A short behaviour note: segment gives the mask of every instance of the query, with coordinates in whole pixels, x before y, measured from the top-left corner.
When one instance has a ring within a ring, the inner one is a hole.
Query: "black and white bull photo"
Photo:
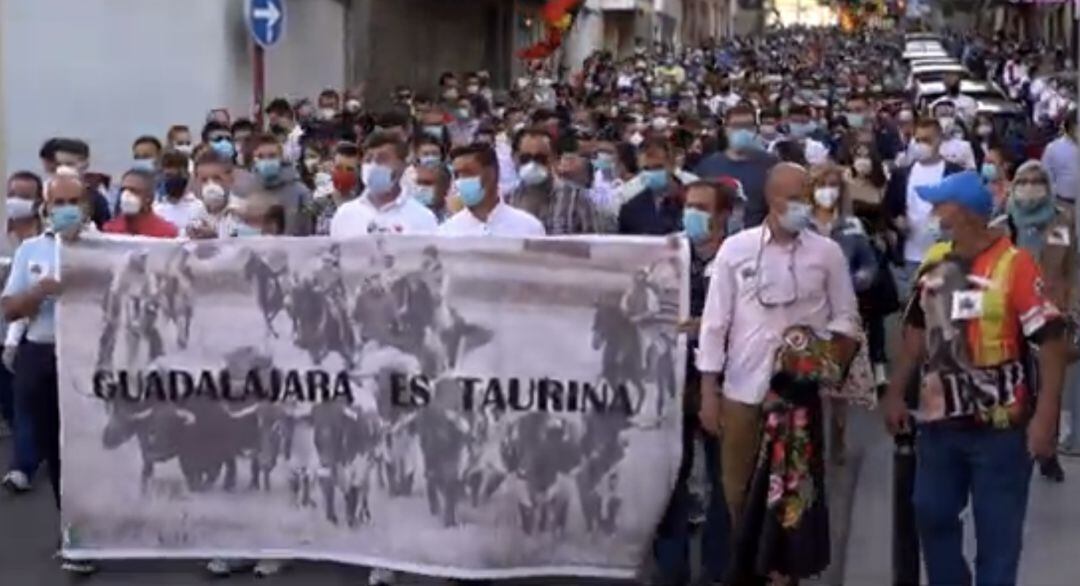
[[[99,345],[64,351],[91,375],[71,375],[75,391],[63,406],[94,405],[85,420],[68,419],[64,430],[79,439],[66,443],[76,469],[96,466],[114,489],[84,501],[71,497],[68,515],[110,539],[186,547],[201,543],[226,545],[239,535],[258,548],[298,547],[408,562],[412,545],[436,553],[451,539],[477,568],[488,550],[510,566],[556,550],[575,567],[589,551],[602,549],[618,557],[640,556],[627,548],[626,536],[651,534],[656,524],[640,514],[660,516],[664,504],[648,500],[675,475],[679,434],[671,422],[681,421],[676,363],[684,359],[674,331],[678,310],[677,287],[650,271],[660,254],[617,257],[619,264],[593,271],[582,256],[576,273],[540,278],[563,261],[542,256],[523,263],[503,247],[477,257],[442,244],[321,240],[283,245],[255,238],[236,242],[126,245],[106,262],[95,248],[80,252],[98,266],[76,307]],[[400,381],[423,381],[424,400]],[[457,558],[444,552],[433,555],[453,566]],[[94,381],[94,393],[81,393],[85,379]],[[300,380],[300,392],[290,390],[290,376]],[[521,546],[505,551],[508,538]]]

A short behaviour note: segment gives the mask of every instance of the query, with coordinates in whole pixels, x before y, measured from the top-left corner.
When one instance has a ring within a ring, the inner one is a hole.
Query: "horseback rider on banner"
[[[129,363],[135,360],[140,339],[145,338],[148,346],[149,360],[154,360],[163,354],[162,339],[155,326],[158,308],[156,282],[148,270],[148,253],[144,250],[135,250],[126,254],[122,263],[115,273],[103,303],[103,313],[105,324],[99,342],[98,369],[108,369],[112,363],[115,346],[117,329],[122,323],[125,327]]]
[[[622,297],[619,305],[620,309],[629,321],[637,327],[640,335],[644,336],[646,322],[656,318],[660,312],[660,299],[649,280],[649,272],[645,269],[639,269],[635,273],[631,287]],[[642,349],[649,348],[652,344],[648,341],[642,341]]]
[[[316,267],[310,276],[317,291],[326,296],[333,319],[340,324],[347,324],[347,313],[346,308],[347,304],[346,291],[340,264],[341,256],[340,245],[335,243],[318,259]]]
[[[189,338],[193,309],[193,290],[194,275],[190,264],[191,250],[186,246],[182,246],[167,261],[165,272],[158,275],[158,281],[157,286],[162,296],[164,314],[167,320],[171,321],[176,325],[178,345],[181,349],[186,348]]]

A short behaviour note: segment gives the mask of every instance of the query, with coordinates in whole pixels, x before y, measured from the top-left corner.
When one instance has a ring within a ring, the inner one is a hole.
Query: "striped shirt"
[[[508,195],[507,201],[510,205],[528,212],[541,221],[548,235],[596,234],[604,232],[604,223],[588,193],[580,188],[565,182],[557,180],[533,187],[519,185]]]

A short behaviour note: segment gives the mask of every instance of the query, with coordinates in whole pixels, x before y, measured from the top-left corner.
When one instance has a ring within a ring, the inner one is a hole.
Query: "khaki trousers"
[[[742,523],[742,515],[746,499],[746,492],[757,461],[762,424],[761,405],[749,405],[730,400],[724,397],[722,401],[721,475],[724,494],[731,516],[731,534],[736,540]]]

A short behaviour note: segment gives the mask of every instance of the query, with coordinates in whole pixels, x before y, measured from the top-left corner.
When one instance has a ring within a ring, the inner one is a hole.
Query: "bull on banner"
[[[686,244],[660,239],[446,239],[391,236],[337,242],[326,239],[247,239],[199,243],[88,238],[62,249],[59,358],[62,428],[64,553],[73,558],[279,558],[329,560],[461,578],[508,578],[533,575],[632,577],[645,557],[674,484],[680,459],[685,342],[674,331],[688,301]]]

